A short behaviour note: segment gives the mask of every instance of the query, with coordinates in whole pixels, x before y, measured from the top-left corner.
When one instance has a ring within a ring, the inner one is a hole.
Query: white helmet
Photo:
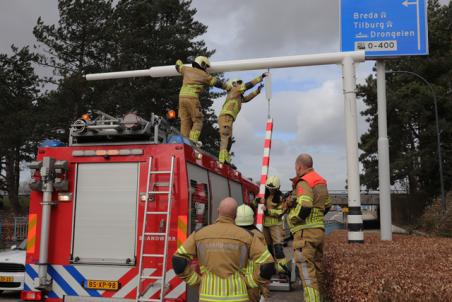
[[[210,62],[208,58],[204,56],[198,56],[195,58],[195,62],[202,68],[205,69],[210,67]]]
[[[254,212],[250,206],[243,204],[237,208],[237,212],[235,220],[235,224],[238,226],[249,226],[254,224]]]
[[[279,189],[280,187],[280,180],[278,176],[269,176],[267,179],[266,183],[266,187],[270,189]]]

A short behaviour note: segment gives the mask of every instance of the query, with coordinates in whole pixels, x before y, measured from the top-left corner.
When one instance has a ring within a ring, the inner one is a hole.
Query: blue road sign
[[[340,7],[341,35],[341,51],[365,50],[366,56],[371,58],[405,56],[406,55],[428,55],[427,13],[426,0],[341,0]]]

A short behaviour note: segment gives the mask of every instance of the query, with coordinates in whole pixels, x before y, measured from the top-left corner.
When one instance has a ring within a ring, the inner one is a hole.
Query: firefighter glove
[[[301,220],[304,220],[310,215],[312,208],[308,207],[302,207],[300,211],[299,216]]]
[[[173,267],[174,271],[176,274],[180,274],[184,272],[185,268],[187,267],[189,263],[187,259],[174,255],[172,258]]]
[[[325,215],[330,211],[331,207],[326,207],[324,210],[324,215]]]

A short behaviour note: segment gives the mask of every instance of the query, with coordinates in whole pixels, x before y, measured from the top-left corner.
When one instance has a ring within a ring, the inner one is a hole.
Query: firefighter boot
[[[220,150],[219,155],[219,162],[222,163],[229,163],[230,161],[230,156],[228,151],[226,150]]]
[[[191,130],[189,134],[189,138],[192,142],[197,143],[199,139],[201,132],[202,131],[196,130]]]

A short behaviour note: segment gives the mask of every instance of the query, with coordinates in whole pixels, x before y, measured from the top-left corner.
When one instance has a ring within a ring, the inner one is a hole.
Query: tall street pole
[[[380,218],[381,240],[390,241],[392,240],[392,226],[391,207],[390,184],[390,171],[389,148],[387,133],[387,109],[386,90],[385,67],[385,62],[381,60],[376,61],[377,75],[377,96],[378,118],[378,163],[380,207]]]

